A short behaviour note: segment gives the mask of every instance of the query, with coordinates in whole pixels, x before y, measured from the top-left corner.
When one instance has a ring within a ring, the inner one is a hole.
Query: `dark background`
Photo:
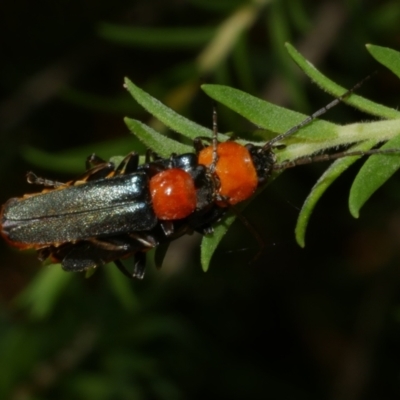
[[[57,266],[41,266],[33,252],[19,253],[0,242],[0,399],[265,399],[392,399],[400,397],[400,274],[398,252],[400,238],[399,177],[392,178],[362,209],[360,220],[351,219],[347,207],[348,191],[359,164],[342,176],[327,192],[313,214],[303,250],[295,243],[293,230],[302,201],[327,165],[313,165],[286,171],[249,206],[244,215],[265,240],[266,248],[259,260],[249,265],[258,244],[244,225],[237,221],[216,252],[209,271],[203,274],[199,262],[199,237],[187,237],[174,243],[160,272],[150,265],[143,281],[129,282],[111,265],[100,269],[88,280],[81,274],[66,274]],[[128,95],[122,86],[124,76],[184,115],[210,128],[212,103],[199,89],[202,82],[226,84],[309,115],[332,99],[310,83],[285,53],[284,44],[287,40],[335,82],[350,87],[378,68],[379,73],[360,89],[360,94],[397,109],[400,85],[395,76],[375,62],[364,47],[366,42],[396,49],[400,48],[400,4],[396,1],[270,1],[260,7],[253,22],[229,45],[222,41],[216,54],[227,55],[204,70],[197,59],[215,37],[218,28],[235,15],[240,18],[248,2],[237,0],[205,0],[61,1],[57,2],[5,0],[0,3],[0,161],[1,201],[36,190],[25,182],[25,172],[32,169],[39,175],[66,181],[83,171],[85,156],[95,151],[103,157],[125,154],[134,149],[144,152],[121,120],[127,115],[162,129]],[[240,136],[255,128],[220,106],[219,115],[220,131],[235,131]],[[323,117],[341,124],[371,119],[342,104]],[[138,28],[127,43],[112,37],[116,30],[105,23]],[[191,35],[177,32],[177,28],[191,28]]]

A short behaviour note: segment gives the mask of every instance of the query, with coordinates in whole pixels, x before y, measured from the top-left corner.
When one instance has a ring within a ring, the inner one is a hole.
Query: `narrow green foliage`
[[[396,75],[400,78],[400,52],[396,51],[392,49],[374,45],[369,44],[365,46],[372,56],[379,62],[390,70]]]
[[[356,218],[358,218],[360,209],[376,190],[380,188],[400,167],[400,154],[393,153],[395,154],[383,155],[374,155],[368,158],[360,170],[352,185],[349,198],[349,208],[352,215]],[[396,136],[383,145],[380,149],[387,149],[400,148],[400,136]]]
[[[125,87],[136,101],[145,109],[160,121],[172,130],[177,132],[189,139],[194,139],[200,136],[211,137],[212,131],[187,119],[166,106],[158,100],[151,96],[135,85],[127,78],[125,80]],[[157,152],[157,149],[152,149]]]
[[[224,217],[222,221],[215,227],[213,234],[204,237],[202,241],[201,250],[201,263],[203,271],[205,272],[209,269],[209,264],[214,253],[220,242],[229,228],[235,220],[236,217],[233,215],[229,215]]]
[[[308,61],[291,45],[287,42],[286,47],[290,55],[306,75],[307,75],[319,86],[324,90],[337,98],[345,93],[346,89],[330,80],[319,71]],[[376,103],[353,93],[342,101],[343,102],[371,115],[389,119],[392,118],[400,118],[400,112],[388,107]]]
[[[345,157],[337,160],[330,165],[330,166],[318,180],[311,190],[310,193],[305,201],[299,214],[295,230],[295,234],[296,240],[301,247],[305,247],[305,233],[312,213],[317,203],[321,197],[336,179],[362,156],[353,156],[351,157]],[[376,145],[376,142],[367,142],[360,145],[354,146],[349,150],[354,151],[360,150],[365,151]]]
[[[223,104],[248,120],[258,127],[271,131],[277,134],[283,133],[304,120],[308,116],[303,114],[281,107],[255,97],[237,89],[231,88],[226,86],[205,84],[202,88],[206,94],[215,100]],[[317,141],[327,139],[321,133],[321,131],[333,135],[334,124],[321,120],[315,121],[297,135],[296,139],[304,140],[308,138]]]
[[[188,146],[164,136],[148,126],[136,120],[125,117],[124,120],[125,123],[131,132],[143,142],[148,148],[153,150],[159,155],[163,157],[167,157],[174,153],[179,153],[177,154],[185,153],[193,151],[193,147]]]
[[[363,98],[353,93],[342,100],[346,103],[372,115],[378,116],[384,120],[367,123],[358,123],[342,126],[321,120],[314,120],[304,126],[297,132],[284,140],[283,146],[275,149],[278,164],[293,161],[301,158],[314,156],[340,146],[352,146],[348,151],[366,151],[380,143],[390,140],[383,148],[400,148],[400,112]],[[205,84],[201,87],[210,97],[226,106],[264,130],[264,141],[258,142],[261,146],[267,141],[271,132],[276,135],[287,131],[305,120],[307,116],[267,102],[236,89],[220,85]],[[400,163],[398,155],[388,154],[379,156],[373,156],[362,169],[352,188],[350,199],[350,210],[357,217],[360,208],[376,189],[395,172]],[[132,95],[144,108],[170,128],[187,138],[192,139],[201,136],[211,137],[211,130],[200,126],[179,115],[137,87],[126,78],[126,87]],[[295,232],[298,243],[304,247],[306,229],[313,210],[319,199],[329,186],[352,164],[361,156],[352,156],[336,160],[321,177],[311,191],[300,213]],[[125,121],[131,130],[148,146],[163,156],[167,156],[172,152],[180,153],[191,150],[190,146],[185,146],[170,139],[165,138],[150,128],[137,121],[126,118]],[[347,90],[328,79],[298,53],[291,45],[286,44],[289,53],[303,71],[321,87],[336,97],[342,96]],[[207,270],[212,256],[222,238],[235,218],[230,215],[215,227],[215,233],[204,238],[201,251],[201,260],[203,271]],[[375,57],[385,63],[390,69],[394,70],[398,53],[373,46],[368,47]],[[219,140],[226,141],[226,136],[220,135]]]

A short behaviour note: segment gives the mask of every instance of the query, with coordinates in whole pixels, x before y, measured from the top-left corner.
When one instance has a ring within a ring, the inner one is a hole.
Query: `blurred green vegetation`
[[[129,282],[111,266],[100,269],[88,280],[81,274],[66,274],[58,266],[41,266],[33,252],[17,253],[1,241],[0,320],[0,399],[198,399],[208,397],[227,399],[370,399],[399,397],[400,318],[399,293],[400,190],[395,176],[370,199],[357,221],[351,218],[346,205],[350,184],[358,168],[346,172],[319,203],[310,222],[305,250],[296,245],[293,232],[300,207],[326,165],[312,165],[283,173],[243,213],[264,239],[267,247],[256,263],[248,264],[258,250],[256,241],[238,220],[218,248],[206,275],[199,266],[199,237],[186,237],[174,243],[160,272],[150,265],[142,282]],[[309,81],[288,56],[283,43],[290,42],[332,80],[348,88],[378,68],[379,73],[359,90],[361,95],[392,108],[398,108],[399,79],[375,62],[364,46],[368,43],[398,49],[400,41],[400,4],[396,1],[225,0],[77,2],[4,2],[0,6],[1,59],[0,64],[0,157],[1,201],[35,190],[25,182],[25,172],[32,169],[39,175],[66,181],[84,169],[85,156],[95,152],[104,157],[144,150],[122,121],[125,116],[138,119],[160,131],[166,129],[139,107],[122,87],[125,76],[179,113],[210,129],[212,102],[200,89],[202,82],[229,85],[269,101],[309,115],[332,99]],[[223,106],[219,107],[219,129],[243,137],[256,128]],[[338,124],[370,120],[368,116],[342,104],[323,117]]]

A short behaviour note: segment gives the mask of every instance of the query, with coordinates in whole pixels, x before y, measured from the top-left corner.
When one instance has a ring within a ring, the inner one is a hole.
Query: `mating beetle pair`
[[[218,143],[204,148],[199,139],[196,145],[198,154],[171,155],[169,159],[147,157],[146,162],[140,166],[138,154],[131,153],[116,167],[92,154],[87,161],[87,172],[79,179],[65,183],[54,182],[38,178],[32,173],[28,174],[28,182],[48,186],[42,192],[11,199],[3,206],[1,214],[1,233],[8,243],[21,249],[37,249],[40,261],[50,257],[55,262],[60,262],[66,271],[81,271],[113,261],[125,275],[141,278],[144,274],[145,254],[150,249],[188,233],[195,231],[205,234],[212,232],[212,227],[224,214],[228,205],[243,201],[252,195],[260,183],[264,181],[274,162],[272,153],[252,145],[243,146],[234,142]],[[127,271],[119,259],[135,255],[135,265],[132,275]]]
[[[233,141],[218,143],[216,117],[214,112],[213,136],[211,145],[205,147],[200,139],[195,142],[196,152],[162,158],[148,156],[144,164],[140,165],[138,155],[132,152],[117,166],[93,155],[87,159],[87,172],[79,179],[65,183],[53,182],[28,174],[28,182],[47,186],[42,192],[11,199],[3,206],[0,217],[1,233],[8,243],[21,249],[36,249],[41,260],[49,257],[55,262],[60,262],[66,271],[82,271],[113,261],[124,274],[130,277],[143,278],[146,252],[164,243],[168,243],[185,234],[195,231],[205,234],[210,233],[229,207],[248,199],[253,195],[257,188],[267,182],[272,172],[312,162],[329,160],[352,155],[365,155],[381,153],[398,153],[399,149],[389,150],[376,150],[317,155],[277,164],[273,150],[275,146],[349,95],[358,85],[283,134],[279,135],[261,146],[249,144],[245,146]],[[119,259],[135,255],[135,265],[132,273],[128,272]]]

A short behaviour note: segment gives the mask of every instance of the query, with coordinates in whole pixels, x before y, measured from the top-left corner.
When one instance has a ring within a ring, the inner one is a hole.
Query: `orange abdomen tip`
[[[227,202],[232,205],[239,203],[251,197],[257,188],[258,184],[258,180],[257,173],[250,154],[246,147],[235,142],[224,142],[217,145],[218,160],[216,166],[216,173],[220,182],[219,194],[227,199]],[[208,167],[211,165],[213,156],[213,147],[210,146],[200,151],[198,162]]]
[[[172,220],[185,218],[193,212],[196,208],[196,192],[193,180],[190,174],[181,169],[174,168],[159,173],[150,179],[150,193],[152,198],[153,208],[157,217],[162,220]]]

